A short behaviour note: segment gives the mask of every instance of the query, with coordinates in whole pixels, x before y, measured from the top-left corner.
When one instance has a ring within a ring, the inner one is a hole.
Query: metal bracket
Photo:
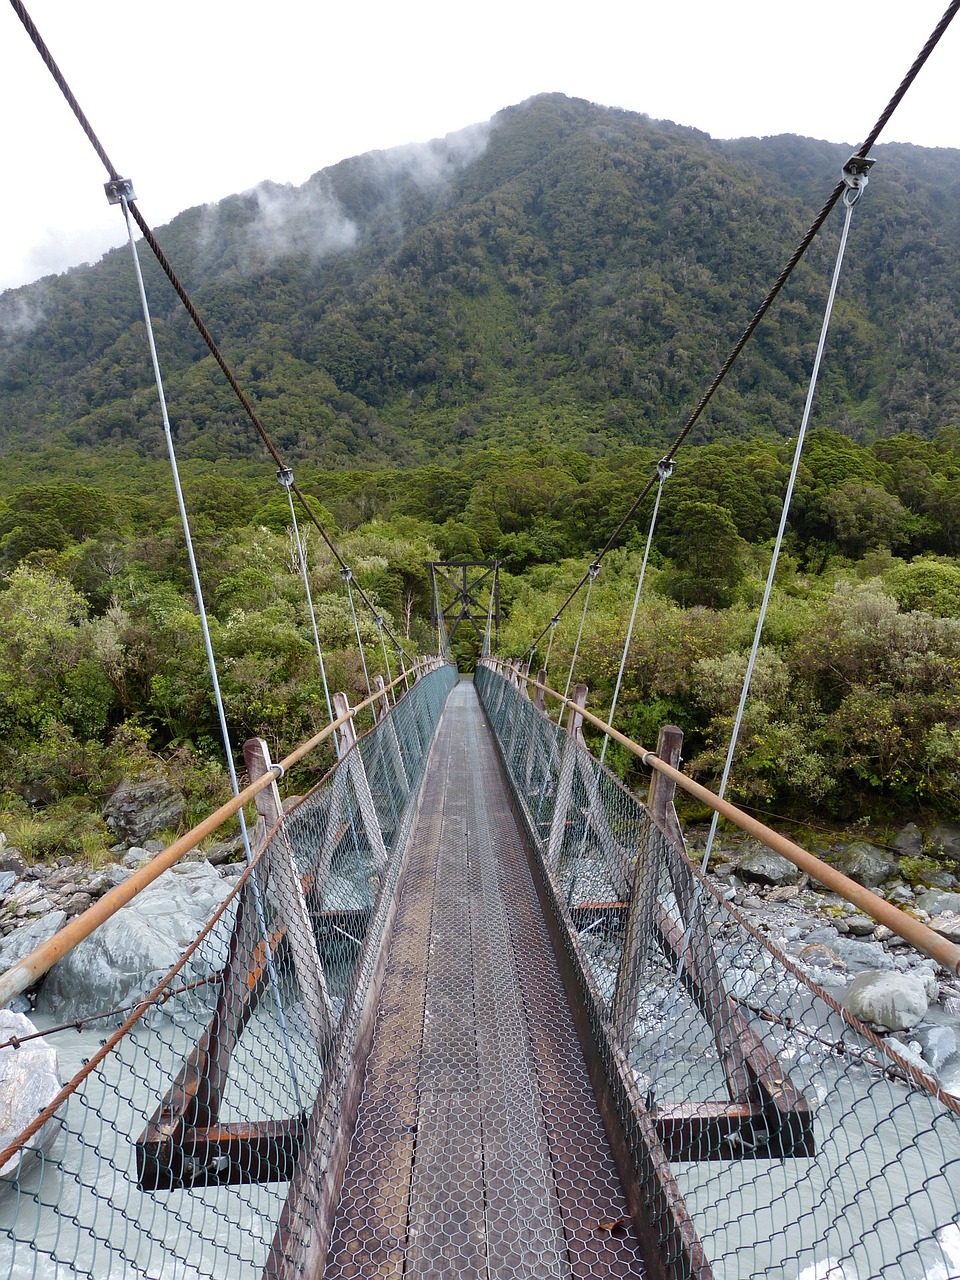
[[[859,198],[868,184],[868,176],[870,170],[876,162],[873,158],[859,156],[855,154],[849,158],[842,168],[842,176],[847,188],[844,194],[844,202],[848,204],[854,204]]]
[[[657,473],[660,480],[665,481],[670,478],[675,468],[675,462],[669,458],[665,457],[657,463]]]
[[[294,482],[294,474],[292,469],[288,467],[283,467],[277,471],[277,478],[280,484],[289,490]]]
[[[124,178],[116,178],[104,184],[104,188],[108,201],[112,205],[120,204],[125,198],[128,203],[137,199],[133,186],[132,180]]]

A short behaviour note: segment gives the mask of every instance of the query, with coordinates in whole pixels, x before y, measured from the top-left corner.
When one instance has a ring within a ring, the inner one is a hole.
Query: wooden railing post
[[[648,795],[647,808],[655,823],[681,852],[685,852],[684,842],[674,803],[676,785],[673,780],[655,770],[652,773]],[[668,725],[660,727],[656,753],[658,758],[677,770],[680,764],[684,732],[676,726]]]
[[[545,712],[545,693],[542,687],[536,690],[534,699],[535,705],[539,711]],[[543,686],[546,682],[547,674],[546,669],[540,669],[537,673],[537,684]]]
[[[271,842],[268,854],[269,873],[282,904],[282,910],[294,965],[308,1019],[319,1051],[324,1053],[326,1042],[337,1024],[316,942],[316,937],[304,895],[300,876],[289,841],[281,825]],[[275,781],[255,797],[258,819],[252,838],[255,853],[265,844],[270,831],[282,820],[283,810],[279,792]],[[251,782],[274,770],[266,741],[255,736],[243,744],[243,753]]]
[[[623,947],[611,1012],[617,1034],[624,1046],[628,1043],[636,1014],[637,976],[636,970],[644,939],[650,932],[652,900],[657,890],[657,874],[656,833],[650,829],[650,820],[685,857],[682,834],[674,805],[675,782],[653,770],[647,801],[647,815],[635,861]],[[683,732],[675,726],[662,726],[658,737],[657,756],[676,769],[679,765],[683,739]]]

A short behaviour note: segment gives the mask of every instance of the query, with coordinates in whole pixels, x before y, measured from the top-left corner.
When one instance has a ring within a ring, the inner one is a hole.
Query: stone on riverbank
[[[62,1087],[58,1072],[56,1050],[42,1037],[16,1047],[0,1048],[0,1149],[4,1149],[53,1099]],[[22,1151],[14,1154],[0,1169],[0,1179],[14,1178],[19,1172],[22,1162],[30,1152],[49,1152],[61,1129],[56,1118],[47,1121]],[[35,1034],[37,1029],[26,1016],[9,1010],[0,1010],[0,1045],[15,1037],[20,1038]]]
[[[912,974],[902,974],[885,970],[864,972],[858,976],[847,990],[844,1001],[846,1008],[861,1021],[888,1031],[904,1031],[916,1026],[928,1011],[928,998],[926,985],[922,977]]]

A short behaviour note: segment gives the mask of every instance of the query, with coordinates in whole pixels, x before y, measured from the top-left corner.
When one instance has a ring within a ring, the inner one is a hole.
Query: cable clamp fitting
[[[278,762],[271,762],[271,768],[275,774],[275,782],[278,782],[282,780],[286,773],[284,766]]]
[[[595,580],[600,571],[601,567],[599,562],[595,562],[591,563],[588,569],[588,575],[591,581]]]
[[[376,615],[374,619],[375,624],[378,628],[382,630],[385,625],[382,615]]]
[[[868,176],[870,170],[876,162],[875,159],[860,156],[855,154],[849,158],[842,168],[842,176],[847,188],[843,196],[844,203],[850,207],[857,202],[868,184]]]
[[[555,628],[559,625],[560,619],[559,615],[554,615],[550,620],[550,624],[551,628]]]
[[[664,456],[657,464],[657,473],[660,480],[665,481],[670,478],[675,468],[675,463],[673,459]]]
[[[294,481],[294,474],[292,469],[288,467],[283,467],[277,471],[277,478],[280,484],[287,489],[292,488]]]
[[[340,570],[340,577],[345,583],[349,583],[353,579],[352,571],[348,566]]]
[[[128,203],[137,199],[133,186],[132,180],[124,178],[116,178],[104,184],[104,188],[108,201],[112,205],[120,204],[125,199]]]

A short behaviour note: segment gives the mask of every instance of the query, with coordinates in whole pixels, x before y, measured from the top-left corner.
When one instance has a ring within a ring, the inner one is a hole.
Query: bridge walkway
[[[643,1270],[624,1200],[542,916],[521,832],[513,816],[505,777],[472,682],[465,679],[450,695],[423,787],[360,1106],[324,1273],[325,1277],[448,1276],[485,1278],[641,1276]]]

